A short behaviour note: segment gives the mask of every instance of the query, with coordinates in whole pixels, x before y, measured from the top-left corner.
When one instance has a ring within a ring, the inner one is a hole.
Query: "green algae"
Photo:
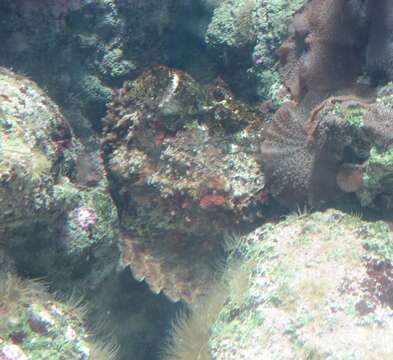
[[[212,327],[212,335],[210,339],[210,348],[216,359],[221,359],[227,351],[235,355],[237,350],[253,352],[250,347],[258,346],[251,339],[257,339],[266,348],[267,354],[274,349],[269,349],[271,336],[283,336],[286,340],[282,344],[282,349],[302,358],[307,355],[318,359],[323,352],[321,347],[303,335],[307,329],[320,328],[323,332],[326,324],[333,328],[338,326],[340,318],[330,317],[324,312],[319,313],[317,309],[332,306],[349,317],[354,324],[373,327],[379,320],[373,314],[364,316],[359,313],[357,302],[343,293],[342,297],[333,294],[327,279],[313,278],[313,273],[317,273],[321,267],[331,264],[338,268],[342,267],[353,269],[363,264],[365,257],[378,258],[382,261],[391,261],[393,246],[391,234],[387,225],[382,222],[366,222],[358,216],[346,214],[336,210],[327,211],[288,217],[277,224],[266,224],[248,236],[242,253],[249,262],[251,258],[256,262],[252,270],[248,272],[250,283],[245,300],[240,305],[231,301],[231,289],[216,323]],[[283,316],[288,316],[285,331],[278,325],[274,325],[275,321],[280,321]],[[313,253],[315,257],[304,263],[301,256],[309,257],[308,253]],[[341,358],[349,354],[335,349],[335,355]],[[274,313],[276,317],[274,321],[268,313]],[[303,307],[310,308],[307,312],[302,311]],[[301,240],[305,235],[311,237]],[[239,334],[248,334],[240,338]]]
[[[276,94],[281,85],[281,76],[279,72],[279,67],[278,58],[275,53],[281,45],[284,39],[289,35],[288,28],[295,12],[300,9],[306,0],[265,0],[260,2],[257,9],[257,33],[256,44],[253,51],[253,56],[255,64],[249,71],[255,74],[258,80],[258,94],[262,99],[266,99],[270,97],[276,98]],[[283,100],[276,99],[276,104],[278,107]]]
[[[362,206],[376,206],[374,201],[377,195],[383,192],[391,196],[391,191],[393,184],[393,148],[390,148],[384,151],[372,146],[368,159],[363,166],[364,171],[363,178],[364,186],[357,194],[358,197]]]
[[[38,282],[20,280],[9,274],[0,274],[0,288],[6,292],[0,294],[0,302],[2,306],[2,311],[0,315],[0,357],[11,351],[18,352],[18,359],[40,360],[44,358],[49,360],[62,359],[95,359],[94,348],[102,348],[101,355],[108,359],[114,359],[114,351],[106,351],[106,346],[92,343],[91,336],[83,322],[83,310],[76,305],[63,303],[54,299]]]

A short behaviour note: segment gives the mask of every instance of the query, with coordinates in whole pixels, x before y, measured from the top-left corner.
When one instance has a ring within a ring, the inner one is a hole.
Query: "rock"
[[[36,276],[46,276],[65,287],[74,287],[70,278],[74,276],[66,268],[89,265],[89,271],[84,272],[83,276],[90,277],[88,287],[97,286],[116,266],[118,220],[116,208],[107,190],[103,165],[99,158],[99,154],[89,143],[86,147],[75,136],[68,122],[57,106],[36,84],[26,78],[1,68],[0,73],[0,87],[1,91],[0,114],[0,236],[6,255],[12,258],[17,268],[27,270]],[[84,172],[85,178],[94,173],[94,182],[87,184],[80,180],[80,172]],[[81,161],[82,157],[91,157],[89,169],[83,169],[84,165]],[[108,262],[108,258],[114,259],[112,263]],[[70,276],[67,282],[65,272]]]
[[[213,360],[230,359],[256,359],[278,357],[287,359],[312,358],[341,358],[355,356],[362,358],[392,356],[391,340],[392,314],[393,304],[391,295],[393,275],[392,268],[392,233],[384,222],[368,222],[336,210],[328,210],[311,214],[292,215],[275,224],[266,224],[243,238],[239,250],[243,257],[243,265],[239,270],[245,272],[241,277],[248,279],[239,300],[239,286],[230,288],[228,297],[216,323],[211,327],[210,354]]]
[[[71,128],[57,106],[34,83],[3,68],[0,73],[0,83],[2,100],[0,104],[1,119],[0,124],[0,177],[2,185],[0,189],[0,204],[2,209],[0,217],[1,228],[11,231],[17,228],[22,221],[26,225],[44,217],[58,216],[61,211],[57,205],[53,193],[59,177],[70,175],[75,162],[76,153]]]
[[[265,1],[245,0],[238,1],[226,0],[216,4],[213,15],[206,32],[205,41],[210,51],[225,70],[225,79],[231,86],[237,95],[253,99],[265,100],[273,96],[275,101],[279,102],[277,94],[280,90],[282,81],[279,73],[278,58],[276,51],[280,46],[282,41],[288,34],[291,17],[305,2],[304,0],[288,1],[263,0]]]
[[[0,64],[30,76],[43,87],[47,89],[56,102],[67,107],[81,111],[98,129],[100,120],[112,99],[112,87],[117,86],[127,78],[134,76],[147,66],[158,63],[168,63],[170,34],[175,22],[178,7],[173,0],[123,1],[119,3],[113,0],[92,1],[88,0],[18,1],[0,4],[0,37],[3,44],[3,51],[0,57]]]
[[[11,360],[24,360],[39,358],[80,359],[93,359],[104,358],[109,360],[115,358],[116,349],[112,344],[104,345],[93,341],[83,321],[83,310],[75,304],[66,304],[59,301],[50,296],[39,283],[32,281],[24,281],[5,273],[0,273],[0,359]]]

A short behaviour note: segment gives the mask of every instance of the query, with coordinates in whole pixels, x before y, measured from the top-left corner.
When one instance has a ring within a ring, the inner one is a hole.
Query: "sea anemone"
[[[162,352],[162,360],[211,360],[208,350],[209,332],[210,327],[216,320],[224,304],[228,292],[223,284],[219,282],[211,287],[209,294],[197,305],[193,307],[190,313],[186,312],[180,314],[173,324],[169,340],[164,346]]]

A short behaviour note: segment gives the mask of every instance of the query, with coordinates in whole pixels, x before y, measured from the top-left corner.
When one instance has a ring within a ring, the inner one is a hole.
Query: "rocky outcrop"
[[[61,105],[82,113],[94,124],[95,128],[99,128],[100,118],[105,114],[106,108],[112,99],[112,88],[121,84],[125,79],[136,75],[147,66],[158,63],[167,63],[169,58],[170,33],[175,23],[177,8],[172,0],[166,1],[151,0],[142,2],[131,0],[118,3],[112,0],[88,1],[81,0],[31,1],[21,1],[5,2],[0,5],[1,23],[0,37],[3,44],[0,64],[14,69],[18,72],[28,74],[41,86],[47,88],[53,98]]]
[[[272,97],[276,98],[282,83],[279,71],[279,59],[276,52],[289,32],[289,26],[293,15],[305,2],[304,0],[288,1],[278,1],[265,0],[261,1],[249,0],[226,0],[217,3],[205,36],[205,41],[209,50],[217,63],[221,65],[221,71],[224,75],[225,79],[235,91],[237,95],[250,99],[266,100]]]
[[[109,360],[115,359],[116,347],[110,344],[106,345],[93,341],[92,337],[84,323],[84,312],[80,305],[71,303],[67,304],[55,299],[47,293],[43,285],[38,282],[23,280],[0,272],[0,360],[26,360],[45,357],[52,358],[77,359],[105,359]]]
[[[20,269],[28,268],[33,276],[48,276],[52,280],[61,279],[62,286],[72,288],[70,267],[86,265],[86,254],[93,255],[90,274],[84,274],[88,279],[89,286],[97,286],[116,266],[117,242],[117,211],[106,188],[103,166],[99,159],[99,154],[86,147],[74,137],[71,127],[57,106],[36,84],[26,78],[1,68],[0,73],[1,100],[0,105],[1,118],[0,123],[0,233],[2,245]],[[112,265],[102,261],[106,256],[113,259]]]
[[[391,318],[393,305],[390,294],[393,280],[392,263],[391,232],[387,224],[380,222],[368,222],[335,210],[311,214],[293,215],[276,224],[267,224],[244,237],[239,250],[244,256],[242,267],[238,268],[237,277],[244,281],[233,281],[229,291],[229,295],[216,323],[212,327],[210,342],[210,354],[212,359],[256,359],[278,357],[287,359],[344,357],[356,355],[360,358],[381,358],[391,356],[393,350],[391,346]]]

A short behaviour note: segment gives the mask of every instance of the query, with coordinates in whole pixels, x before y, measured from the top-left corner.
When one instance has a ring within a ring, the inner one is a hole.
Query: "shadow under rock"
[[[165,295],[152,293],[144,281],[140,282],[133,278],[130,269],[126,268],[114,278],[108,279],[99,290],[88,299],[90,313],[88,320],[91,326],[98,334],[98,338],[112,337],[119,346],[118,360],[128,360],[132,359],[145,360],[158,360],[161,345],[176,314],[183,305],[171,302]]]

